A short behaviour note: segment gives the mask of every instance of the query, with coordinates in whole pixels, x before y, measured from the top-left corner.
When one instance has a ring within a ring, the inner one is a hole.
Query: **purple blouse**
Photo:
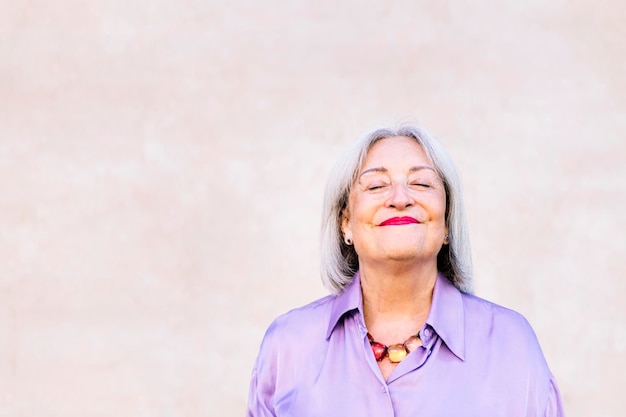
[[[267,330],[253,371],[249,395],[248,416],[338,417],[437,416],[469,417],[564,416],[560,395],[555,381],[546,363],[536,337],[528,322],[520,314],[477,297],[460,292],[442,275],[438,276],[434,289],[431,309],[426,323],[419,333],[423,346],[411,352],[393,371],[386,382],[371,351],[363,316],[362,300],[359,273],[352,282],[340,295],[326,297],[278,317]]]

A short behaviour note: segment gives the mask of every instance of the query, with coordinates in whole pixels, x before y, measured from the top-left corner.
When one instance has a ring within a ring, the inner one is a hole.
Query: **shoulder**
[[[533,363],[539,367],[548,370],[536,335],[529,321],[521,313],[473,295],[463,294],[464,311],[465,315],[466,331],[473,335],[472,339],[497,351],[513,354],[520,360],[526,360],[529,364]]]
[[[491,324],[499,323],[506,324],[513,326],[521,331],[528,330],[532,331],[528,322],[523,315],[513,310],[474,295],[462,293],[462,296],[465,312],[469,319],[476,318],[489,319]]]
[[[268,410],[267,415],[274,415],[273,410],[276,405],[275,398],[280,398],[287,395],[289,391],[300,384],[307,369],[320,369],[315,366],[311,367],[311,362],[319,363],[322,358],[321,353],[332,307],[335,297],[327,296],[302,307],[294,309],[276,318],[269,326],[263,339],[253,370],[250,388],[249,407],[255,410]],[[267,414],[260,411],[263,415]]]
[[[314,345],[324,341],[328,326],[333,303],[336,297],[329,295],[306,305],[289,311],[277,317],[269,326],[264,336],[261,346],[260,355],[284,353],[293,350],[304,350],[306,346]]]
[[[493,381],[494,392],[500,392],[499,401],[503,407],[512,404],[536,411],[536,415],[544,415],[544,409],[560,407],[560,399],[551,373],[535,333],[528,320],[520,313],[476,296],[463,294],[466,356],[467,364],[475,371],[480,373],[483,381]],[[504,394],[498,390],[498,386],[506,386],[508,391]]]
[[[284,336],[295,335],[303,333],[309,333],[319,328],[325,333],[328,325],[328,320],[335,296],[329,295],[298,308],[293,309],[277,317],[270,325],[266,333],[266,337],[275,333],[278,333]]]
[[[333,303],[335,296],[327,296],[304,306],[292,310],[276,318],[269,326],[262,340],[255,364],[254,373],[258,378],[257,384],[266,385],[268,390],[273,391],[278,381],[282,381],[284,387],[296,384],[302,373],[308,369],[312,363],[317,363],[323,360],[323,353],[327,344],[326,336]]]

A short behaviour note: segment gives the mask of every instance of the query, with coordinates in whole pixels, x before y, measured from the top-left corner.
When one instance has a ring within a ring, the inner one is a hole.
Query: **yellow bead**
[[[396,344],[388,347],[387,353],[389,358],[392,363],[397,363],[401,361],[407,356],[407,352],[403,344]]]

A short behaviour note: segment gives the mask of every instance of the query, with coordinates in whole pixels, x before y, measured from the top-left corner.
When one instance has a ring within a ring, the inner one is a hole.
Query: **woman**
[[[336,167],[327,187],[322,235],[322,272],[324,283],[333,294],[279,317],[269,328],[262,343],[251,381],[248,416],[342,416],[490,416],[563,416],[557,385],[546,363],[534,333],[527,321],[517,313],[471,295],[472,285],[469,244],[458,177],[450,158],[435,140],[418,126],[403,126],[396,131],[384,129],[375,131],[357,144]]]

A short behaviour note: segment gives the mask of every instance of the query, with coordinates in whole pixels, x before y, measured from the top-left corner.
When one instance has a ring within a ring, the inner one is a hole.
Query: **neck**
[[[365,322],[371,333],[380,335],[384,337],[406,337],[419,329],[427,319],[431,304],[433,291],[437,276],[437,270],[436,265],[392,265],[387,263],[383,266],[376,266],[364,264],[360,264],[360,272]]]

